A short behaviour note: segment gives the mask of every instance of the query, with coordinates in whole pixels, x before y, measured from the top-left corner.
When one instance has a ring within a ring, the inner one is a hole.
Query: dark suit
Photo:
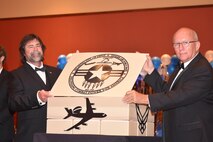
[[[10,108],[12,111],[16,111],[18,112],[17,129],[17,133],[15,137],[15,142],[32,142],[33,140],[33,134],[37,132],[41,132],[42,133],[46,132],[47,105],[40,106],[36,95],[38,90],[42,90],[43,89],[47,91],[51,90],[51,89],[58,77],[61,71],[59,69],[45,65],[46,69],[45,74],[46,72],[46,86],[40,77],[32,67],[26,63],[24,65],[17,69],[12,72],[13,77],[13,81],[11,83],[9,103]]]
[[[163,126],[164,132],[163,136],[165,142],[213,142],[213,71],[210,65],[206,59],[199,53],[189,64],[182,72],[178,77],[175,82],[171,90],[169,91],[170,86],[176,75],[179,70],[176,70],[169,80],[168,84],[163,81],[157,71],[155,70],[152,74],[145,77],[145,82],[152,86],[152,87],[156,93],[149,96],[150,105],[152,111],[156,111],[163,110]]]
[[[10,75],[11,74],[7,71],[3,69],[1,73],[0,74],[0,142],[12,142],[14,134],[14,129],[13,116],[11,112],[9,111],[8,104],[8,86]]]

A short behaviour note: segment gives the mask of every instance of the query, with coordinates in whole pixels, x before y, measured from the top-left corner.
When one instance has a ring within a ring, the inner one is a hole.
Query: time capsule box
[[[127,104],[121,101],[127,91],[132,90],[134,84],[146,60],[146,53],[131,53],[101,52],[88,52],[86,53],[74,53],[69,58],[62,72],[53,87],[51,91],[54,97],[48,99],[47,116],[47,133],[68,134],[89,134],[112,135],[125,135],[138,136],[136,135],[150,136],[154,136],[154,117],[149,111],[147,123],[145,125],[146,128],[144,133],[142,134],[139,129],[138,117],[137,116],[135,104]],[[146,112],[146,106],[140,105],[139,107],[142,114]]]

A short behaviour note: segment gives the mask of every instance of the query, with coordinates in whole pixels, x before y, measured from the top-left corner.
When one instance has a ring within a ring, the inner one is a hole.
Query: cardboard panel
[[[154,130],[155,124],[153,123],[147,122],[146,126],[147,126],[146,132],[145,135],[148,136],[154,136]]]
[[[47,122],[47,127],[48,125],[47,129],[47,133],[63,134],[71,134],[73,133],[71,129],[71,131],[64,131],[69,127],[67,126],[71,126],[73,125],[73,121],[71,120],[55,119],[48,119]]]
[[[135,136],[154,136],[154,123],[147,122],[146,124],[146,128],[143,134],[142,135],[138,128],[138,122],[136,121],[127,121],[111,120],[102,120],[101,123],[101,134],[112,135],[121,135],[126,136],[124,135]]]
[[[52,93],[56,96],[90,96],[113,97],[120,97],[124,96],[127,91],[131,90],[141,70],[146,59],[146,54],[138,53],[97,53],[76,53],[72,55],[52,89]]]
[[[129,121],[113,120],[102,120],[101,125],[101,134],[108,135],[124,135],[122,136],[129,135],[137,135],[137,122],[135,121]]]
[[[48,99],[48,106],[47,115],[48,119],[47,132],[54,133],[92,134],[122,135],[138,135],[138,125],[135,104],[126,104],[121,101],[127,90],[131,90],[141,70],[146,58],[146,54],[136,53],[75,53],[70,59],[53,87],[52,92],[55,97]],[[147,107],[146,106],[141,105],[140,107],[142,115]],[[153,122],[154,118],[149,112],[149,117],[148,121]],[[141,61],[136,64],[134,63],[137,61]]]
[[[100,134],[101,122],[100,120],[93,120],[95,119],[91,120],[86,122],[86,125],[83,125],[79,126],[79,129],[73,129],[73,134]],[[74,121],[74,125],[78,123],[80,120],[81,119],[75,119]]]
[[[135,104],[126,104],[122,102],[122,98],[116,97],[106,97],[108,98],[102,97],[88,97],[89,100],[92,105],[90,106],[96,110],[91,110],[95,113],[104,113],[108,116],[100,119],[120,120],[130,120],[137,121],[137,118]],[[68,114],[68,113],[65,108],[72,109],[72,111],[80,106],[82,109],[80,113],[85,113],[87,109],[86,104],[87,106],[86,99],[87,98],[81,97],[53,97],[48,100],[48,106],[47,117],[51,119],[61,119],[65,118]],[[154,122],[154,117],[149,111],[148,121],[150,122]],[[142,114],[145,112],[146,106],[140,105],[141,112]],[[74,119],[76,118],[71,116],[64,120],[70,119]],[[95,119],[97,118],[93,118],[91,119]]]
[[[48,119],[47,121],[47,125],[49,126],[47,129],[47,133],[62,134],[93,134],[110,135],[114,135],[133,136],[154,136],[154,123],[147,122],[145,131],[142,135],[138,128],[138,123],[137,121],[133,121],[113,120],[93,120],[86,122],[86,125],[83,125],[79,126],[79,129],[74,129],[66,131],[68,129],[79,122],[80,120],[81,119],[69,120],[53,119]]]

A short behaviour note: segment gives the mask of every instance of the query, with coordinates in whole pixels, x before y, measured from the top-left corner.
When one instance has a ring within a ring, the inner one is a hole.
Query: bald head
[[[175,33],[173,37],[173,46],[177,56],[182,62],[186,62],[190,60],[196,56],[199,51],[200,46],[200,42],[199,42],[197,33],[192,29],[191,28],[183,27],[179,29],[175,32]]]
[[[191,28],[183,27],[179,29],[175,32],[175,33],[173,37],[173,43],[174,41],[176,36],[181,33],[184,34],[188,34],[188,36],[190,36],[192,40],[197,41],[199,40],[198,37],[197,33],[192,29]]]

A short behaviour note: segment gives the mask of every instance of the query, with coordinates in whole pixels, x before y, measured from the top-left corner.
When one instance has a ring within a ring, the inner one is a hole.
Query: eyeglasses
[[[176,49],[180,47],[180,44],[185,48],[189,46],[190,43],[199,42],[197,41],[182,41],[184,42],[174,43],[173,42],[173,47]]]

